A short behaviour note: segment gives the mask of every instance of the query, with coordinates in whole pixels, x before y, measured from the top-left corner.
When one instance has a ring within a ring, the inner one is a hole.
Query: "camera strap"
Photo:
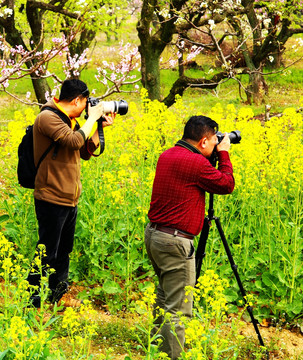
[[[94,153],[89,150],[88,143],[87,144],[87,150],[91,156],[97,157],[101,155],[104,151],[105,147],[105,140],[102,123],[103,122],[103,118],[101,116],[101,118],[97,120],[98,130],[99,139],[100,149],[99,153],[97,154]]]

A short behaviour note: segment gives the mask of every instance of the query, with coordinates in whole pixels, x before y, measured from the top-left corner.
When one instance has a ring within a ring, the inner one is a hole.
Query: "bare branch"
[[[66,1],[64,2],[59,2],[59,5],[53,5],[52,3],[48,3],[32,0],[27,0],[30,4],[31,8],[35,8],[47,11],[46,10],[61,14],[77,20],[81,21],[83,17],[78,13],[72,12],[66,9],[62,9]],[[58,3],[57,1],[54,3]]]
[[[44,105],[37,102],[25,101],[27,100],[22,99],[19,97],[13,94],[8,91],[7,90],[3,85],[1,85],[2,89],[0,91],[1,91],[7,94],[11,97],[18,101],[19,102],[23,103],[23,104],[32,106],[36,105],[41,106]]]

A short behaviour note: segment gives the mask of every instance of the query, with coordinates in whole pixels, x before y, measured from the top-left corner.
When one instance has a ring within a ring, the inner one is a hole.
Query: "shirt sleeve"
[[[232,192],[234,188],[235,184],[232,165],[230,161],[229,155],[227,151],[219,151],[218,154],[218,169],[213,166],[206,157],[201,158],[201,164],[198,171],[198,185],[205,191],[210,193],[219,194],[228,194]]]
[[[38,126],[39,132],[53,140],[58,142],[62,145],[74,150],[78,150],[84,145],[84,141],[83,137],[79,131],[73,131],[68,124],[64,123],[56,114],[50,111],[46,110],[39,114],[38,122]]]

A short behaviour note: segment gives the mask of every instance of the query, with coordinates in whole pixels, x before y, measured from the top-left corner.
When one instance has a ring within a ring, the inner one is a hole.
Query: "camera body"
[[[228,134],[230,141],[231,144],[235,144],[240,143],[241,139],[241,135],[239,130],[236,130],[229,133]],[[219,132],[216,132],[217,137],[218,141],[218,144],[223,140],[224,136],[224,134],[223,133],[218,131]]]
[[[122,100],[118,101],[104,101],[102,102],[103,104],[104,113],[107,114],[112,113],[116,113],[121,115],[125,115],[128,111],[128,105],[126,101],[125,100]],[[97,105],[100,101],[100,99],[92,97],[89,97],[87,101],[87,104],[90,104],[92,107]]]

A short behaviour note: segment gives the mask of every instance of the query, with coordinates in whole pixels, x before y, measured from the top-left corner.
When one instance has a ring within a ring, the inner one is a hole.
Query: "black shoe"
[[[67,294],[68,288],[68,282],[64,281],[58,284],[55,290],[52,290],[52,293],[50,297],[50,302],[54,304],[55,303],[59,301],[66,292]]]
[[[29,304],[28,307],[31,307],[40,308],[41,304],[41,299],[39,295],[32,295],[29,300]]]

